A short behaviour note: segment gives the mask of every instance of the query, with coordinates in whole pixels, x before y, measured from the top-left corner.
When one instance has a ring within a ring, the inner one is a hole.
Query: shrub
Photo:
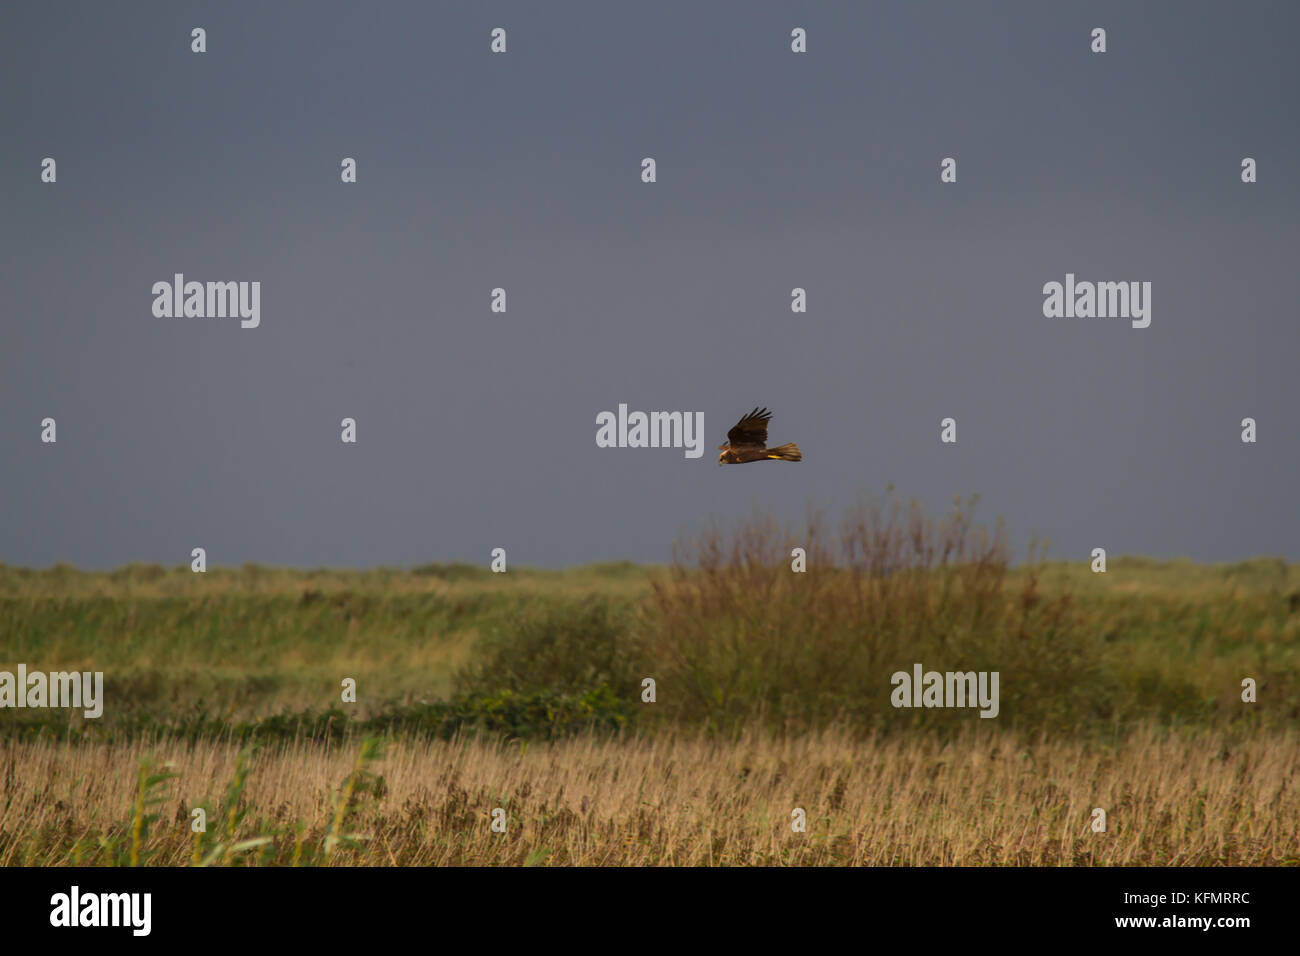
[[[498,619],[481,643],[475,661],[456,674],[455,685],[461,693],[491,694],[504,691],[526,694],[541,691],[577,695],[603,687],[630,700],[638,698],[640,681],[645,672],[626,612],[601,599],[593,598],[581,601],[554,601],[540,600],[511,609],[509,615]]]
[[[837,549],[826,543],[820,517],[811,514],[804,532],[794,536],[763,516],[753,516],[729,534],[715,525],[676,550],[669,575],[655,580],[645,631],[652,670],[679,698],[674,707],[679,718],[731,734],[753,718],[790,731],[841,723],[864,730],[978,721],[973,709],[893,709],[890,676],[919,662],[929,671],[1000,671],[1001,721],[1051,727],[1100,714],[1111,692],[1090,661],[1087,641],[1072,623],[1072,605],[1067,595],[1048,600],[1039,596],[1032,561],[1017,589],[1008,585],[1008,549],[1001,524],[991,531],[973,521],[974,499],[957,502],[952,513],[933,519],[919,504],[890,497],[864,499],[844,518]],[[795,545],[807,551],[807,572],[792,574],[790,553]]]

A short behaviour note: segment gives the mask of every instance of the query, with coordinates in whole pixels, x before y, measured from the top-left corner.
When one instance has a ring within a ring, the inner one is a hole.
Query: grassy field
[[[447,565],[356,571],[129,566],[110,572],[0,567],[0,669],[103,671],[106,703],[98,721],[58,709],[0,710],[4,754],[0,862],[370,864],[765,863],[1293,864],[1300,861],[1296,758],[1300,741],[1300,568],[1271,558],[1218,566],[1117,557],[1101,575],[1082,562],[1010,562],[1000,530],[977,525],[966,502],[939,518],[891,498],[862,502],[830,536],[816,515],[794,533],[759,516],[682,542],[668,567],[606,564],[553,572]],[[889,675],[919,662],[927,669],[1000,672],[999,716],[984,721],[970,708],[893,708]],[[210,810],[208,833],[193,835],[189,813],[202,804]],[[807,550],[807,572],[791,572],[793,546]],[[1258,682],[1258,701],[1241,701],[1245,677]],[[807,832],[793,832],[790,812],[805,809]],[[1089,827],[1096,807],[1108,814],[1106,833]],[[356,703],[340,698],[344,678],[356,680]],[[496,807],[505,810],[506,832],[489,827]],[[644,678],[657,682],[654,703],[642,700]]]
[[[230,838],[224,836],[223,797],[236,770],[237,747],[216,742],[194,747],[172,742],[150,749],[158,763],[170,762],[178,776],[155,786],[157,815],[140,840],[141,863],[180,865],[209,857],[214,847],[271,838],[214,860],[231,864],[508,865],[984,865],[1216,865],[1300,863],[1300,802],[1294,760],[1300,737],[1287,731],[1263,740],[1208,733],[1140,732],[1113,746],[971,731],[946,741],[933,737],[853,738],[833,731],[788,737],[749,736],[727,741],[674,734],[630,741],[584,735],[539,746],[464,740],[394,742],[371,765],[373,774],[355,790],[337,835],[358,838],[324,858],[341,786],[352,777],[358,749],[288,743],[249,758],[241,805],[249,807]],[[9,750],[0,817],[0,863],[11,866],[129,861],[137,778],[130,755],[113,746],[33,742]],[[212,839],[196,853],[189,812],[206,804]],[[1092,832],[1092,811],[1106,810],[1106,833]],[[792,813],[805,810],[807,832],[792,832]],[[490,829],[495,808],[504,810],[504,833]]]

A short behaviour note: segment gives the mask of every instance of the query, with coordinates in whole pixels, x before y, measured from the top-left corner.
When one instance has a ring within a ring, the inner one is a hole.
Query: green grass
[[[104,671],[104,717],[91,721],[65,709],[0,709],[0,864],[201,865],[595,864],[1296,864],[1295,742],[1300,732],[1300,566],[1266,558],[1220,566],[1113,556],[1106,574],[1092,574],[1087,561],[1010,563],[1002,532],[975,524],[968,502],[939,518],[889,498],[862,502],[831,538],[815,517],[794,534],[759,516],[680,543],[670,567],[609,562],[556,572],[516,568],[503,575],[460,563],[366,570],[128,566],[108,572],[0,567],[0,669]],[[972,710],[892,708],[889,675],[919,662],[933,670],[999,670],[1001,714],[983,721]],[[807,837],[789,834],[790,803],[796,793],[810,812]],[[1106,805],[1114,828],[1101,840],[1086,826],[1093,806]],[[496,806],[511,816],[505,839],[487,827]],[[790,548],[807,549],[807,573],[791,573]],[[1258,680],[1258,703],[1240,701],[1242,677]],[[207,810],[207,831],[190,830],[193,808]],[[356,681],[356,703],[340,699],[344,678]],[[656,681],[656,702],[642,701],[644,678]]]
[[[934,519],[913,505],[885,498],[851,510],[835,542],[814,521],[793,536],[760,516],[682,544],[668,568],[611,562],[554,572],[515,568],[503,575],[465,564],[429,564],[410,570],[291,570],[249,565],[206,572],[139,564],[93,574],[62,565],[37,571],[0,565],[0,669],[89,670],[105,672],[105,714],[95,723],[61,710],[0,712],[0,736],[70,735],[115,739],[141,735],[334,738],[340,731],[445,734],[459,728],[486,727],[517,736],[551,737],[595,724],[646,730],[677,724],[733,735],[756,722],[784,732],[836,727],[859,733],[951,728],[971,721],[970,711],[892,709],[888,677],[898,669],[997,670],[1001,675],[1001,714],[993,726],[1067,734],[1121,734],[1135,724],[1246,729],[1300,726],[1300,567],[1267,558],[1227,565],[1113,557],[1105,574],[1092,574],[1087,561],[1010,564],[1001,534],[973,523],[968,503]],[[808,548],[808,572],[790,572],[790,544]],[[641,681],[650,676],[659,684],[656,704],[641,703]],[[1259,681],[1259,702],[1240,702],[1242,678]],[[339,699],[343,679],[356,680],[356,704]]]

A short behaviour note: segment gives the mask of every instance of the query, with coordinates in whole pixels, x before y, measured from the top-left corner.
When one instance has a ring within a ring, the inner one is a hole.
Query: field
[[[1300,805],[1293,758],[1300,740],[1293,732],[1243,744],[1213,733],[1166,734],[1144,731],[1115,746],[1097,747],[1078,741],[1004,739],[993,733],[966,733],[954,740],[853,739],[837,733],[729,741],[674,736],[629,742],[583,736],[540,746],[440,740],[392,744],[377,764],[382,771],[356,799],[342,834],[364,834],[356,848],[336,850],[337,861],[389,865],[582,865],[945,864],[1212,865],[1300,863]],[[128,756],[112,746],[22,743],[10,752],[4,795],[4,864],[43,865],[67,862],[70,845],[82,840],[78,863],[103,859],[98,834],[118,831],[126,858],[137,781]],[[283,864],[318,861],[334,817],[333,790],[353,773],[355,750],[292,742],[251,759],[243,796],[251,810],[227,844],[271,835],[272,842],[233,853],[229,860]],[[217,742],[195,747],[173,743],[152,749],[178,772],[143,845],[152,863],[183,865],[196,858],[188,808],[202,804],[216,808],[235,770],[238,747]],[[1096,806],[1107,809],[1107,833],[1093,833],[1090,814]],[[505,833],[492,833],[489,812],[498,806],[508,814]],[[806,810],[807,832],[792,833],[792,809]],[[204,859],[224,838],[220,833],[196,855]]]
[[[832,538],[816,514],[795,533],[757,516],[733,528],[706,528],[662,568],[616,563],[552,572],[453,565],[357,571],[131,566],[96,574],[61,565],[38,571],[0,566],[0,668],[103,671],[105,714],[95,721],[65,709],[1,710],[0,863],[303,865],[834,864],[1300,864],[1300,568],[1270,558],[1218,566],[1113,558],[1102,575],[1083,562],[1010,561],[1001,532],[975,523],[969,502],[938,518],[889,497],[860,502]],[[895,708],[889,676],[919,663],[941,671],[999,671],[1001,704],[994,720],[967,708]],[[791,548],[806,549],[807,572],[791,571]],[[196,807],[206,809],[206,832],[190,828]],[[1255,681],[1257,700],[1243,701],[1243,679]],[[355,681],[356,702],[343,699],[344,680]]]

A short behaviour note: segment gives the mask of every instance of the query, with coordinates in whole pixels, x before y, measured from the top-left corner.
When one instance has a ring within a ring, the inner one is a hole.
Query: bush
[[[639,699],[640,680],[646,673],[635,641],[628,628],[628,614],[605,600],[592,598],[584,601],[537,601],[512,610],[509,616],[499,621],[481,643],[475,661],[455,676],[457,690],[465,694],[493,694],[504,691],[525,694],[541,691],[577,696],[602,687],[627,700]]]
[[[205,740],[229,740],[243,743],[308,741],[336,744],[364,736],[450,739],[458,733],[478,733],[515,738],[553,740],[585,731],[614,732],[626,726],[635,713],[632,701],[603,684],[579,694],[562,694],[544,689],[521,693],[513,691],[459,695],[452,699],[392,707],[362,719],[338,707],[274,714],[247,721],[237,721],[196,711],[165,722],[150,714],[103,727],[91,721],[72,721],[61,711],[39,711],[19,721],[5,723],[0,739],[122,742],[170,738],[195,743]]]
[[[715,525],[694,541],[676,549],[670,575],[654,580],[652,605],[645,619],[646,648],[661,689],[671,688],[676,717],[730,734],[756,718],[777,729],[800,730],[843,723],[861,731],[978,722],[974,709],[892,708],[890,675],[920,662],[927,671],[1000,671],[1000,722],[1052,728],[1102,715],[1114,693],[1090,658],[1089,641],[1074,624],[1070,598],[1041,599],[1032,565],[1020,575],[1020,588],[1008,586],[1008,551],[1002,526],[990,530],[972,521],[975,499],[958,503],[950,514],[933,519],[917,504],[890,497],[864,500],[846,515],[836,549],[827,544],[817,515],[799,536],[782,532],[772,520],[756,515],[729,535]],[[790,550],[798,545],[807,551],[807,571],[792,574]]]

